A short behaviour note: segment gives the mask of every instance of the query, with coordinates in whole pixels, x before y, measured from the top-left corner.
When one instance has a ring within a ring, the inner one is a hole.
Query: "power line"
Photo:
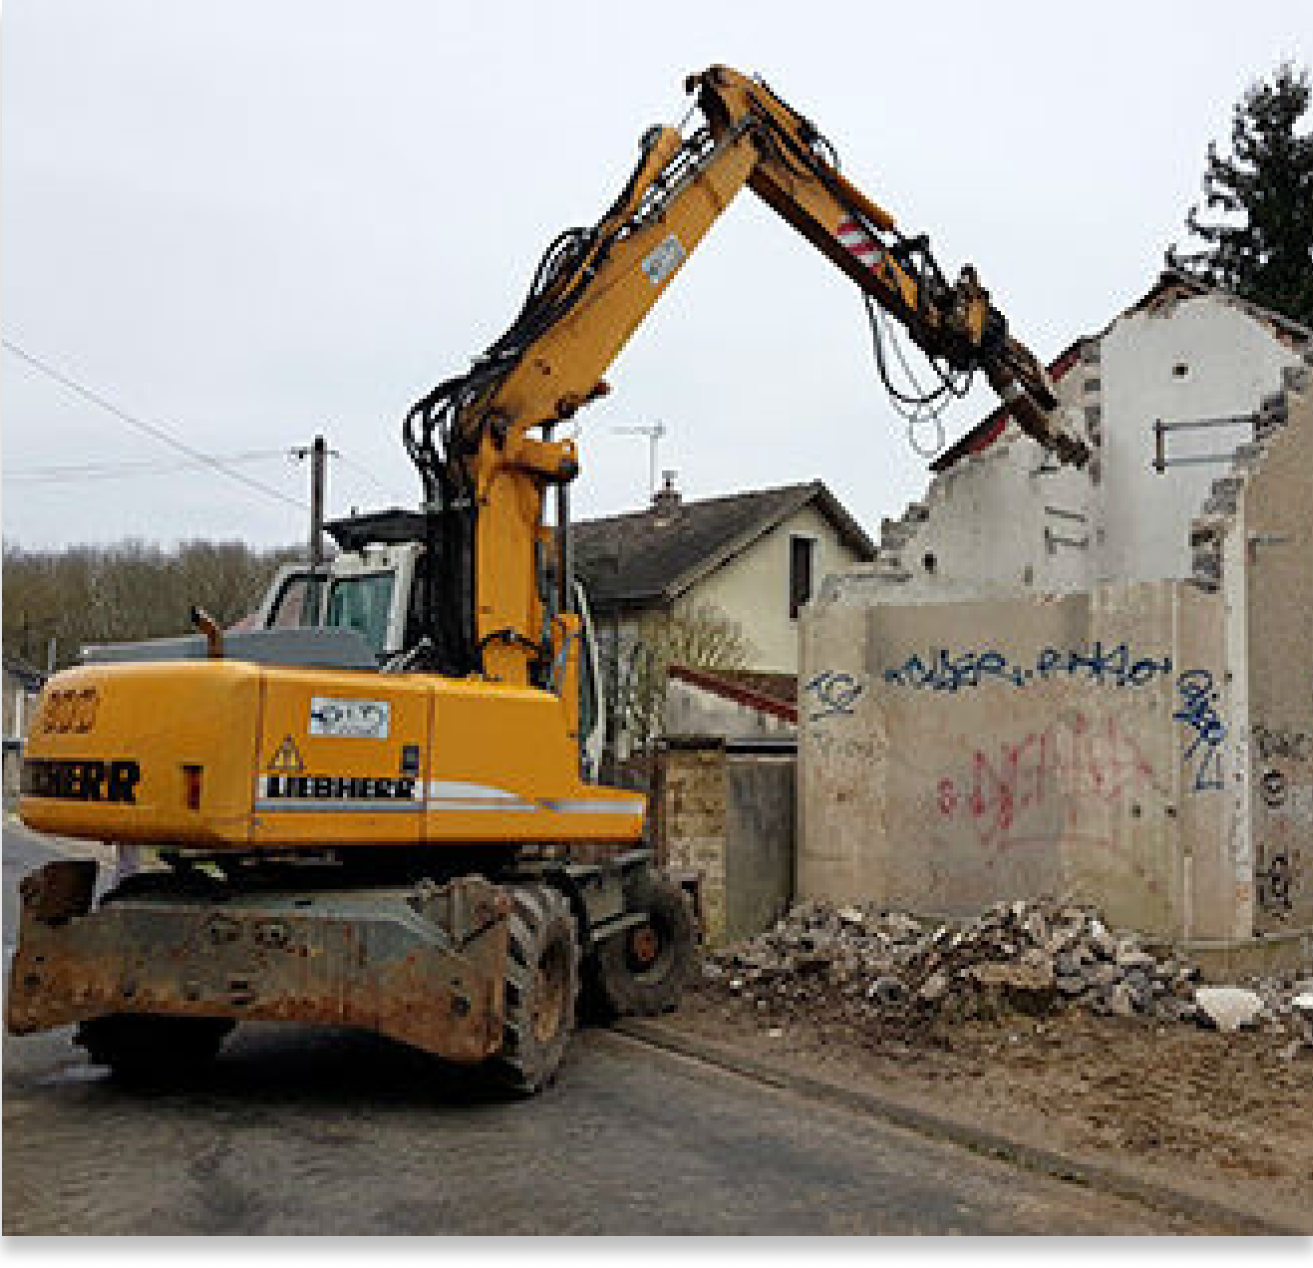
[[[364,475],[375,484],[378,488],[389,496],[401,501],[406,500],[397,495],[396,491],[388,486],[364,465],[339,452],[337,456],[339,460],[358,472]]]
[[[121,462],[97,462],[78,464],[60,464],[15,470],[7,469],[0,473],[0,480],[30,483],[69,483],[84,480],[111,479],[174,474],[181,471],[194,470],[207,464],[194,460],[126,460]],[[281,449],[242,452],[213,459],[227,466],[231,466],[283,457],[286,452]]]
[[[7,337],[0,340],[4,348],[41,373],[132,427],[185,454],[200,464],[252,489],[302,511],[306,509],[305,504],[258,480],[228,468],[223,462],[192,447],[172,436],[162,428],[133,415],[38,357],[30,353]]]

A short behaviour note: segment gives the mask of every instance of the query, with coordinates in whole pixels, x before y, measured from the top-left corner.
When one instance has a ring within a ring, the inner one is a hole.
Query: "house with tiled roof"
[[[683,500],[668,471],[665,483],[645,510],[575,523],[573,530],[574,564],[588,591],[594,618],[603,636],[619,628],[623,645],[646,619],[673,612],[709,609],[738,625],[750,649],[744,668],[786,675],[797,674],[798,615],[826,574],[875,559],[875,544],[821,480],[691,501]]]

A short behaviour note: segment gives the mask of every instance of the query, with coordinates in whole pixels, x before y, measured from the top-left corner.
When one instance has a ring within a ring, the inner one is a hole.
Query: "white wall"
[[[1166,312],[1145,311],[1120,318],[1102,338],[1102,410],[1106,438],[1101,499],[1104,540],[1100,554],[1101,580],[1143,580],[1190,576],[1189,523],[1199,513],[1213,480],[1228,473],[1229,462],[1169,467],[1162,476],[1153,469],[1155,419],[1172,422],[1255,412],[1263,395],[1280,390],[1282,367],[1298,363],[1298,354],[1275,337],[1266,325],[1223,299],[1208,295],[1185,300]],[[1248,427],[1170,433],[1167,438],[1167,457],[1232,452],[1253,435]]]
[[[789,737],[796,731],[795,725],[777,714],[768,712],[718,694],[692,683],[672,677],[667,688],[663,726],[666,736],[715,736],[738,739],[752,739],[764,737]]]
[[[809,505],[756,541],[749,548],[693,586],[682,602],[694,607],[704,603],[714,605],[740,624],[753,650],[745,668],[796,674],[798,667],[798,620],[789,616],[789,580],[790,536],[807,536],[817,541],[813,561],[813,592],[818,591],[825,575],[851,567],[859,559],[821,512]]]

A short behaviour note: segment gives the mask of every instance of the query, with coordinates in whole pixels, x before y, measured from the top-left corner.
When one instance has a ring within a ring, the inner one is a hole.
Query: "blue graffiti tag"
[[[1183,754],[1182,763],[1192,767],[1194,778],[1193,791],[1219,790],[1223,788],[1222,767],[1222,746],[1226,737],[1226,728],[1214,707],[1218,699],[1211,672],[1203,668],[1180,673],[1177,684],[1181,707],[1173,714],[1173,719],[1183,724],[1190,742]]]
[[[817,721],[839,714],[851,715],[854,711],[853,706],[866,688],[851,675],[835,671],[822,671],[808,681],[802,689],[812,695],[819,710],[810,715],[810,721]]]
[[[884,670],[883,681],[896,686],[955,693],[964,689],[980,688],[988,680],[1018,688],[1068,678],[1116,688],[1141,687],[1170,674],[1173,668],[1170,656],[1133,656],[1125,641],[1105,649],[1102,641],[1096,641],[1091,650],[1043,648],[1032,661],[1010,661],[1007,655],[997,650],[966,651],[955,654],[944,648],[933,649],[925,660],[914,653],[900,666]]]

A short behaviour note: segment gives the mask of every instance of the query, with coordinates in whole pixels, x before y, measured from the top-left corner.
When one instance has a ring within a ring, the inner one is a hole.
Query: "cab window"
[[[286,580],[279,594],[267,624],[267,628],[283,629],[310,626],[318,623],[319,601],[323,585],[323,578],[314,578],[313,583],[310,573],[293,575]]]
[[[387,572],[335,579],[330,590],[326,623],[331,626],[355,629],[363,636],[376,656],[385,655],[388,624],[393,592],[394,574]]]

